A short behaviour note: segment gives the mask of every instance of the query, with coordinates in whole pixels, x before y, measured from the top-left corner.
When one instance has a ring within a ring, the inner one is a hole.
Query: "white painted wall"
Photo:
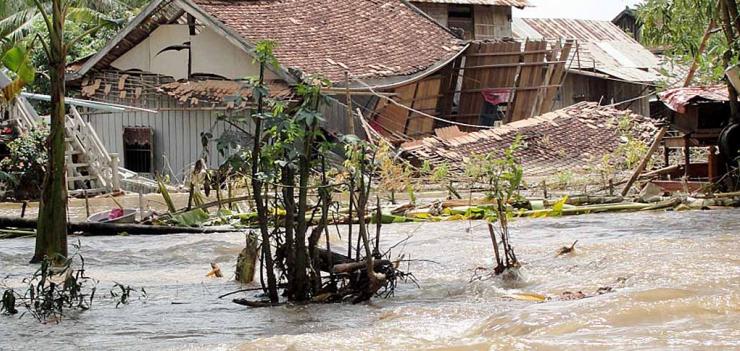
[[[231,79],[239,79],[252,76],[257,76],[259,73],[258,65],[254,63],[252,56],[235,46],[225,38],[209,28],[204,28],[198,35],[192,38],[192,73],[211,73]],[[267,78],[272,79],[276,78],[273,73],[268,71]]]
[[[252,56],[235,46],[225,38],[209,28],[204,28],[195,36],[191,37],[187,25],[174,24],[161,26],[151,33],[149,37],[127,52],[112,63],[113,67],[120,70],[137,70],[170,76],[176,79],[187,79],[188,50],[159,52],[163,49],[173,45],[179,45],[190,41],[192,60],[191,66],[193,74],[200,73],[213,74],[230,79],[239,79],[259,74],[258,64],[253,63]],[[277,79],[277,75],[267,70],[266,79]]]
[[[188,27],[185,25],[162,25],[150,34],[150,36],[120,57],[111,64],[115,68],[122,70],[138,70],[171,76],[177,79],[187,78],[188,50],[159,52],[166,47],[173,45],[181,45],[189,40]]]

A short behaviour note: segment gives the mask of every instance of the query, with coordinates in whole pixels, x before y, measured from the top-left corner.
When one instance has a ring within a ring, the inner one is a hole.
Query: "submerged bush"
[[[6,144],[11,154],[0,161],[0,173],[6,176],[0,178],[0,182],[4,183],[5,187],[13,191],[13,196],[16,200],[35,199],[39,197],[45,169],[48,159],[48,153],[45,144],[49,131],[45,128],[39,128],[14,139]]]

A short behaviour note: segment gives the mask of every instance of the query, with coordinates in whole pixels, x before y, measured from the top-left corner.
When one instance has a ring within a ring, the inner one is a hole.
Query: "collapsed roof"
[[[515,18],[512,23],[512,27],[515,37],[522,39],[545,39],[549,41],[572,39],[577,40],[577,50],[573,50],[568,62],[571,72],[587,74],[594,72],[630,82],[651,84],[664,78],[659,72],[661,64],[657,57],[614,24],[608,21],[565,19]]]
[[[604,155],[611,154],[623,141],[623,132],[619,128],[619,119],[628,118],[633,126],[628,132],[633,136],[646,142],[652,140],[657,129],[653,121],[643,116],[590,102],[584,102],[536,117],[515,122],[491,129],[470,133],[461,132],[454,127],[438,130],[435,136],[405,143],[400,147],[406,157],[415,160],[427,160],[433,165],[449,164],[452,171],[463,172],[463,161],[477,154],[500,153],[512,144],[518,135],[522,135],[524,146],[516,155],[521,161],[526,176],[540,176],[553,175],[564,169],[576,170],[591,165],[601,160]]]

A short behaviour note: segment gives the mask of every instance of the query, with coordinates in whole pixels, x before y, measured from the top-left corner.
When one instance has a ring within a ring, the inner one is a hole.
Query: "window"
[[[469,5],[450,5],[448,8],[448,26],[451,28],[461,29],[464,33],[464,39],[472,39],[474,31],[473,14],[473,7]]]
[[[153,169],[153,129],[146,127],[126,127],[123,132],[124,154],[124,167],[132,171],[139,173],[152,173]]]

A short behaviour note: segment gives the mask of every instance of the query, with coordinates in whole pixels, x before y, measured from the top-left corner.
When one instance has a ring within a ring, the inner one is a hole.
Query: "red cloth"
[[[484,99],[489,103],[493,105],[498,105],[504,103],[508,103],[511,93],[511,88],[490,88],[488,89],[482,89],[481,93]]]
[[[109,213],[108,218],[109,220],[113,220],[121,217],[125,214],[124,213],[123,209],[119,208],[113,208]]]

